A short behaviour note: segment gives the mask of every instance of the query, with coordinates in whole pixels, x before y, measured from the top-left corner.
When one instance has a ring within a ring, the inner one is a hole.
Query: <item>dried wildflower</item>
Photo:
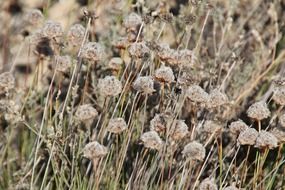
[[[192,101],[196,103],[204,103],[208,102],[209,98],[209,97],[208,93],[204,91],[204,89],[197,85],[193,85],[189,87],[186,93],[186,96]]]
[[[155,91],[154,87],[154,83],[153,79],[149,76],[143,76],[139,77],[134,81],[133,86],[134,89],[141,92],[146,94],[150,94],[154,92]]]
[[[284,106],[285,104],[285,87],[281,86],[283,87],[279,87],[275,88],[273,94],[272,99],[278,104]]]
[[[248,130],[248,125],[241,120],[237,120],[239,121],[235,121],[230,124],[229,128],[231,133],[233,133],[235,135],[239,135],[241,132],[246,130],[247,128]]]
[[[186,123],[182,120],[175,120],[174,125],[173,133],[171,134],[171,138],[174,140],[180,140],[185,137],[188,133],[188,127]]]
[[[119,49],[126,49],[129,43],[127,38],[126,37],[122,37],[118,39],[114,42],[113,43],[114,47],[118,48]]]
[[[11,75],[13,74],[9,72],[5,72],[1,74],[0,75],[0,94],[2,94],[7,93],[7,92],[15,87],[15,79],[13,75]]]
[[[34,26],[36,26],[40,24],[43,20],[44,17],[41,11],[37,9],[33,9],[29,11],[25,16],[25,20],[30,24]]]
[[[122,132],[123,131],[127,129],[127,125],[124,119],[122,118],[112,118],[114,119],[110,119],[107,129],[109,132],[117,134]]]
[[[150,121],[150,129],[155,131],[158,132],[164,132],[166,130],[167,122],[169,119],[170,118],[169,115],[162,113],[160,114],[156,114],[154,118]]]
[[[146,132],[141,135],[140,139],[143,143],[146,148],[154,149],[159,150],[160,150],[163,144],[163,142],[156,131],[148,131],[150,132]]]
[[[168,45],[164,45],[160,47],[157,53],[160,58],[161,59],[169,63],[170,64],[175,65],[184,64],[188,64],[188,65],[195,61],[196,59],[192,51],[187,49],[179,50],[170,49]]]
[[[137,14],[133,12],[131,13],[124,19],[123,24],[127,29],[136,29],[136,27],[140,26],[142,24],[142,20],[141,16],[140,16]]]
[[[93,119],[98,116],[98,113],[96,109],[91,106],[93,105],[87,104],[83,105],[82,105],[78,107],[75,113],[75,115],[76,119],[84,123],[89,127],[92,123]]]
[[[211,92],[209,96],[209,99],[207,103],[207,106],[211,108],[221,106],[227,103],[228,102],[228,98],[226,94],[221,92],[219,91],[221,90],[215,89],[212,91]]]
[[[145,42],[134,42],[136,43],[132,43],[128,49],[128,51],[132,57],[141,58],[142,58],[149,55],[150,53],[150,49],[146,46]]]
[[[207,120],[203,125],[202,131],[206,133],[211,134],[215,133],[217,134],[221,132],[223,127],[218,123],[214,121],[211,120]]]
[[[103,79],[99,79],[98,86],[100,94],[104,96],[116,96],[120,94],[122,90],[122,86],[121,81],[119,81],[116,77],[112,76],[107,76]]]
[[[267,148],[272,149],[277,147],[278,145],[278,140],[274,135],[269,132],[262,130],[260,131],[255,143],[255,147],[262,148]]]
[[[248,108],[247,113],[248,117],[252,118],[253,119],[257,119],[255,120],[261,121],[261,120],[266,118],[270,116],[270,112],[265,102],[259,101],[261,102],[257,102],[253,104]]]
[[[61,37],[63,34],[63,29],[60,23],[53,21],[49,20],[51,21],[47,21],[43,27],[42,33],[43,31],[44,36],[50,39],[57,38],[57,37]]]
[[[199,187],[199,190],[218,190],[217,186],[214,181],[213,179],[207,178],[205,179],[204,179],[201,183]]]
[[[99,43],[93,42],[89,42],[85,44],[82,48],[81,52],[81,56],[86,59],[93,61],[99,61],[103,59],[105,55],[104,50],[104,49]]]
[[[285,128],[285,113],[284,113],[280,116],[279,117],[279,122],[282,127]]]
[[[96,141],[92,141],[94,142],[91,142],[86,145],[85,146],[83,150],[83,156],[87,158],[92,160],[96,158],[105,157],[103,156],[107,155],[108,151],[107,147],[106,147],[102,145]]]
[[[241,145],[254,145],[256,140],[258,136],[258,132],[253,128],[249,128],[247,129],[244,131],[243,131],[239,134],[238,141]]]
[[[73,46],[76,46],[77,47],[81,45],[83,41],[84,37],[85,29],[81,24],[76,24],[72,26],[71,27],[68,32],[67,35],[67,39],[69,43]]]
[[[236,186],[230,185],[232,186],[228,186],[223,190],[239,190]]]
[[[119,57],[113,57],[109,62],[108,67],[111,69],[116,71],[120,70],[121,67],[123,63],[123,60]]]
[[[278,142],[283,143],[285,142],[285,131],[284,129],[279,127],[277,127],[273,128],[270,132],[272,134],[278,139]]]
[[[62,56],[56,56],[57,65],[56,68],[58,71],[66,73],[67,72],[68,72],[71,66],[72,65],[70,56],[66,55]]]
[[[171,68],[166,66],[163,66],[161,67],[155,71],[155,78],[162,82],[170,83],[174,81],[175,78],[173,72]]]
[[[189,143],[184,147],[184,148],[182,152],[182,154],[186,157],[188,157],[193,160],[203,161],[205,157],[206,151],[204,147],[201,143],[194,141]]]

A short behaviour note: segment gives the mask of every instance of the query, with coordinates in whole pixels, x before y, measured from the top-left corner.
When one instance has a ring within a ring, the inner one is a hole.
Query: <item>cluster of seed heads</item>
[[[165,132],[166,130],[167,125],[169,120],[170,120],[170,116],[164,113],[159,113],[161,114],[156,114],[152,120],[150,122],[150,129],[155,131],[158,132]]]
[[[209,95],[209,99],[207,103],[207,106],[212,108],[213,107],[218,107],[223,105],[227,103],[228,103],[228,98],[226,94],[221,92],[219,89],[215,89],[211,91]]]
[[[115,96],[119,95],[122,91],[122,86],[121,81],[120,81],[114,76],[107,76],[103,79],[99,79],[98,86],[100,94],[105,97],[110,96]]]
[[[263,148],[267,148],[272,149],[277,147],[278,145],[278,140],[274,135],[269,132],[263,130],[262,129],[259,133],[255,143],[255,147],[261,148],[261,149]]]
[[[239,134],[238,141],[241,145],[254,145],[258,136],[258,131],[253,128],[247,128],[247,129],[243,131]]]
[[[77,109],[75,113],[75,115],[76,119],[84,123],[89,126],[90,126],[94,118],[96,118],[98,116],[98,112],[97,111],[93,106],[89,104],[84,104],[86,105],[80,105]]]
[[[180,120],[175,120],[174,122],[174,126],[172,127],[173,132],[171,134],[171,138],[176,141],[179,140],[180,140],[185,137],[188,133],[188,127],[186,123],[184,122],[186,121]]]
[[[44,18],[44,17],[41,11],[37,9],[33,9],[28,12],[27,13],[25,16],[25,21],[28,23],[33,26],[37,26],[41,24]]]
[[[140,58],[138,59],[143,58],[149,55],[150,54],[150,50],[146,44],[144,43],[146,42],[135,42],[137,43],[132,43],[128,49],[128,51],[132,57],[138,58]]]

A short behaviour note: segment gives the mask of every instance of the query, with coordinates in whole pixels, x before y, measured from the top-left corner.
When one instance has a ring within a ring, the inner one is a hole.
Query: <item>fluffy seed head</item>
[[[228,186],[223,190],[239,190],[236,186],[230,185],[232,186]]]
[[[253,128],[249,128],[244,131],[243,131],[239,134],[238,141],[241,145],[254,145],[258,136],[258,132]]]
[[[57,37],[61,37],[63,34],[63,29],[60,23],[53,21],[50,20],[46,22],[43,28],[43,29],[42,33],[43,31],[44,36],[50,39],[56,38]]]
[[[154,118],[150,121],[150,129],[155,131],[158,132],[164,132],[166,129],[167,123],[170,118],[171,117],[167,114],[163,113],[159,114],[156,114]]]
[[[145,42],[134,42],[136,43],[132,43],[128,49],[128,51],[132,57],[141,58],[142,58],[150,54],[150,49],[146,46]]]
[[[123,63],[123,60],[119,57],[113,57],[109,62],[108,67],[111,69],[116,71],[120,70],[121,67]]]
[[[70,56],[66,55],[62,56],[56,56],[57,65],[56,68],[57,70],[65,73],[68,72],[72,64]]]
[[[122,90],[122,85],[120,81],[114,76],[107,76],[103,79],[99,79],[98,86],[100,94],[104,96],[116,96],[120,94]]]
[[[223,126],[218,123],[214,121],[210,120],[206,120],[204,124],[202,130],[205,133],[212,134],[214,133],[219,134],[222,130]]]
[[[117,134],[122,132],[127,129],[127,125],[124,119],[122,118],[112,118],[114,119],[110,119],[107,129],[109,132]]]
[[[30,24],[34,26],[36,26],[40,24],[43,20],[44,17],[41,11],[37,9],[33,9],[29,11],[25,16],[25,20]]]
[[[186,123],[182,120],[176,120],[174,123],[174,127],[172,135],[171,133],[171,138],[174,140],[179,140],[185,137],[188,133],[188,127]]]
[[[273,94],[272,99],[278,104],[284,106],[285,104],[285,87],[283,86],[275,88]]]
[[[92,141],[94,142],[91,142],[86,145],[85,146],[83,150],[83,156],[89,159],[93,159],[103,157],[108,153],[108,148],[102,145],[96,141]]]
[[[279,117],[279,122],[282,127],[285,128],[285,113],[284,113],[280,116]]]
[[[84,104],[86,105],[80,105],[77,109],[75,113],[75,117],[80,121],[83,121],[93,119],[98,116],[98,113],[96,109],[89,104]]]
[[[187,97],[192,101],[198,103],[204,103],[208,102],[209,98],[209,97],[208,93],[204,91],[204,89],[197,85],[191,85],[188,89],[186,93]]]
[[[239,135],[241,132],[246,130],[247,128],[248,130],[248,125],[241,120],[237,120],[239,121],[235,121],[230,124],[229,128],[231,133],[233,133],[235,135]]]
[[[193,160],[203,161],[205,157],[206,152],[204,147],[201,143],[194,141],[189,143],[188,143],[184,148],[182,152],[182,154],[186,157],[188,157]]]
[[[261,120],[269,117],[270,116],[270,112],[265,102],[259,101],[261,102],[257,102],[253,104],[248,108],[247,113],[248,117],[252,118],[253,119],[257,119],[255,120],[261,121]]]
[[[104,59],[105,53],[104,54],[104,49],[99,43],[93,42],[89,42],[85,44],[82,48],[81,52],[81,56],[86,59],[93,61],[99,61],[103,59]]]
[[[154,87],[154,83],[153,79],[149,76],[141,76],[139,77],[134,81],[133,86],[134,89],[141,92],[145,94],[150,94],[154,92],[155,91]]]
[[[140,138],[140,139],[143,143],[146,148],[154,149],[159,150],[160,150],[163,144],[163,142],[156,131],[151,131],[143,133],[141,137]]]
[[[9,72],[5,72],[1,74],[0,75],[0,93],[2,94],[7,92],[15,87],[15,79],[13,75]]]
[[[135,29],[136,27],[141,25],[142,24],[142,20],[141,16],[140,16],[137,14],[133,12],[131,13],[124,19],[123,24],[127,29]]]
[[[205,179],[204,179],[201,183],[199,187],[199,190],[218,190],[217,186],[214,181],[213,179],[207,178]]]
[[[175,78],[173,72],[171,68],[166,66],[163,66],[161,67],[155,71],[155,78],[162,82],[170,83],[174,81]]]
[[[216,107],[222,106],[223,105],[227,103],[228,103],[228,98],[226,94],[221,92],[220,90],[216,89],[212,90],[209,96],[209,99],[207,103],[207,106],[211,108]]]
[[[67,35],[68,42],[73,46],[77,46],[76,47],[80,46],[84,38],[85,28],[80,24],[76,24],[72,26],[71,27],[68,32]]]
[[[267,148],[272,149],[277,147],[278,145],[278,140],[274,135],[269,132],[262,130],[260,131],[255,143],[255,147],[262,148]]]
[[[285,132],[283,128],[279,127],[277,127],[273,128],[270,132],[272,134],[277,138],[279,143],[284,143],[285,141]]]

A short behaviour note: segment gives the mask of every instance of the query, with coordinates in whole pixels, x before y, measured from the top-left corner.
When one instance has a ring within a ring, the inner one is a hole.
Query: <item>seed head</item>
[[[188,127],[186,123],[182,120],[175,120],[174,125],[174,129],[172,135],[171,133],[171,138],[174,140],[179,140],[185,137],[188,133]]]
[[[227,186],[224,190],[239,190],[236,186],[232,185],[231,186]]]
[[[85,28],[80,24],[76,24],[72,26],[71,27],[68,32],[67,35],[67,39],[69,43],[73,46],[76,46],[77,47],[81,45],[84,38]]]
[[[214,181],[213,179],[207,178],[205,179],[204,179],[201,183],[199,187],[199,190],[218,190],[217,186]]]
[[[112,118],[114,119],[110,119],[107,129],[109,132],[117,134],[122,132],[127,129],[127,125],[124,119],[122,118]]]
[[[86,59],[93,61],[101,61],[105,56],[104,49],[99,43],[93,42],[87,42],[82,48],[81,52],[81,56]]]
[[[121,83],[116,77],[112,76],[107,76],[103,79],[99,79],[98,86],[100,94],[104,96],[115,96],[119,95],[122,91],[122,85]]]
[[[159,150],[160,150],[163,144],[163,142],[156,131],[151,131],[143,133],[141,137],[140,138],[140,139],[143,143],[146,148],[154,149]]]
[[[197,85],[191,85],[188,89],[186,93],[186,96],[192,101],[196,103],[204,103],[208,102],[209,98],[209,97],[208,93],[204,91],[204,89]]]
[[[13,75],[9,72],[5,72],[1,74],[0,75],[0,94],[6,93],[11,90],[15,87],[15,79]]]
[[[258,136],[258,132],[253,128],[249,128],[244,131],[243,131],[239,134],[238,141],[241,145],[254,145]]]
[[[241,120],[237,120],[239,121],[235,121],[230,124],[229,128],[231,133],[233,133],[235,135],[239,135],[241,132],[246,130],[247,128],[248,130],[248,125]]]
[[[155,91],[154,87],[154,83],[153,79],[149,76],[143,76],[139,77],[134,81],[133,86],[134,89],[141,92],[145,94],[150,94],[154,92]]]
[[[257,102],[253,104],[248,108],[247,113],[248,117],[252,118],[253,119],[257,119],[255,120],[261,121],[261,120],[269,117],[270,116],[270,112],[265,102],[259,101],[261,102]]]
[[[212,90],[209,96],[209,99],[207,103],[207,106],[211,108],[216,107],[222,106],[223,105],[227,103],[228,103],[228,98],[226,94],[221,92],[220,90],[216,89]]]
[[[285,132],[283,128],[279,127],[277,127],[273,128],[270,132],[272,134],[277,138],[279,143],[284,143],[285,141]]]
[[[189,143],[188,143],[184,148],[182,152],[182,154],[186,157],[188,157],[193,160],[203,161],[205,157],[206,152],[204,147],[201,143],[194,141]]]
[[[75,113],[75,117],[80,121],[84,121],[83,122],[87,120],[93,119],[98,116],[98,113],[96,109],[91,106],[93,105],[87,104],[83,105],[80,105],[77,109]]]
[[[102,145],[96,141],[92,141],[94,142],[91,142],[86,145],[85,146],[83,150],[83,156],[87,158],[92,160],[92,159],[104,157],[106,154],[107,156],[108,151],[107,147],[106,147]]]
[[[214,121],[210,120],[206,120],[204,124],[202,130],[205,133],[211,134],[215,133],[217,134],[221,133],[223,126],[218,123]]]
[[[167,124],[169,119],[170,119],[170,116],[169,115],[164,113],[159,113],[161,114],[156,114],[154,118],[150,121],[150,129],[157,132],[164,132],[166,129]]]
[[[132,57],[138,58],[142,58],[149,55],[150,53],[150,49],[146,46],[145,42],[134,42],[136,43],[132,43],[128,49],[128,51]]]
[[[275,88],[273,94],[272,99],[278,104],[284,106],[285,104],[285,87],[283,86]]]
[[[63,34],[63,29],[60,23],[53,21],[50,20],[46,22],[43,28],[43,29],[42,33],[43,31],[44,36],[50,39],[55,39],[53,38],[61,37]]]
[[[108,67],[113,70],[118,71],[119,71],[123,63],[123,60],[119,57],[113,57],[109,62]]]
[[[274,135],[269,132],[262,130],[260,131],[255,143],[255,147],[262,148],[267,148],[272,149],[277,147],[278,145],[278,140]]]
[[[136,29],[136,27],[140,26],[142,24],[142,20],[141,16],[140,16],[137,14],[133,12],[131,13],[124,19],[123,24],[127,29]]]
[[[57,65],[56,69],[61,72],[65,73],[68,72],[71,67],[72,64],[70,56],[66,55],[62,56],[56,56]]]
[[[37,26],[42,22],[44,17],[41,11],[37,9],[33,9],[31,10],[25,15],[25,19],[30,25]]]
[[[279,118],[279,122],[282,127],[285,128],[285,113],[283,113]]]
[[[175,78],[172,70],[171,67],[163,66],[161,67],[155,71],[155,78],[162,82],[170,83],[174,81]]]

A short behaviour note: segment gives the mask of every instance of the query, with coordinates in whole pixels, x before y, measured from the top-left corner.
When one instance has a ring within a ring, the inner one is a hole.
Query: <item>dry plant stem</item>
[[[279,116],[282,110],[283,110],[284,106],[280,106],[276,112],[271,118],[268,125],[265,130],[268,130],[271,125],[276,119],[278,116],[278,114]]]
[[[50,155],[48,160],[47,165],[45,169],[44,175],[41,185],[40,190],[41,190],[45,187],[44,186],[46,179],[50,163],[53,156],[54,148],[55,144],[55,140],[52,145],[52,147],[50,151]]]
[[[15,69],[15,65],[20,54],[21,53],[25,43],[26,38],[25,40],[24,38],[24,40],[21,44],[19,50],[18,50],[13,62],[9,72],[12,73],[13,73],[14,69]]]
[[[247,174],[247,165],[246,165],[250,151],[250,147],[248,144],[247,151],[247,152],[245,160],[242,162],[244,162],[243,167],[241,174],[241,179],[240,188],[241,188],[243,184],[244,184],[246,179],[246,175],[244,174]]]

